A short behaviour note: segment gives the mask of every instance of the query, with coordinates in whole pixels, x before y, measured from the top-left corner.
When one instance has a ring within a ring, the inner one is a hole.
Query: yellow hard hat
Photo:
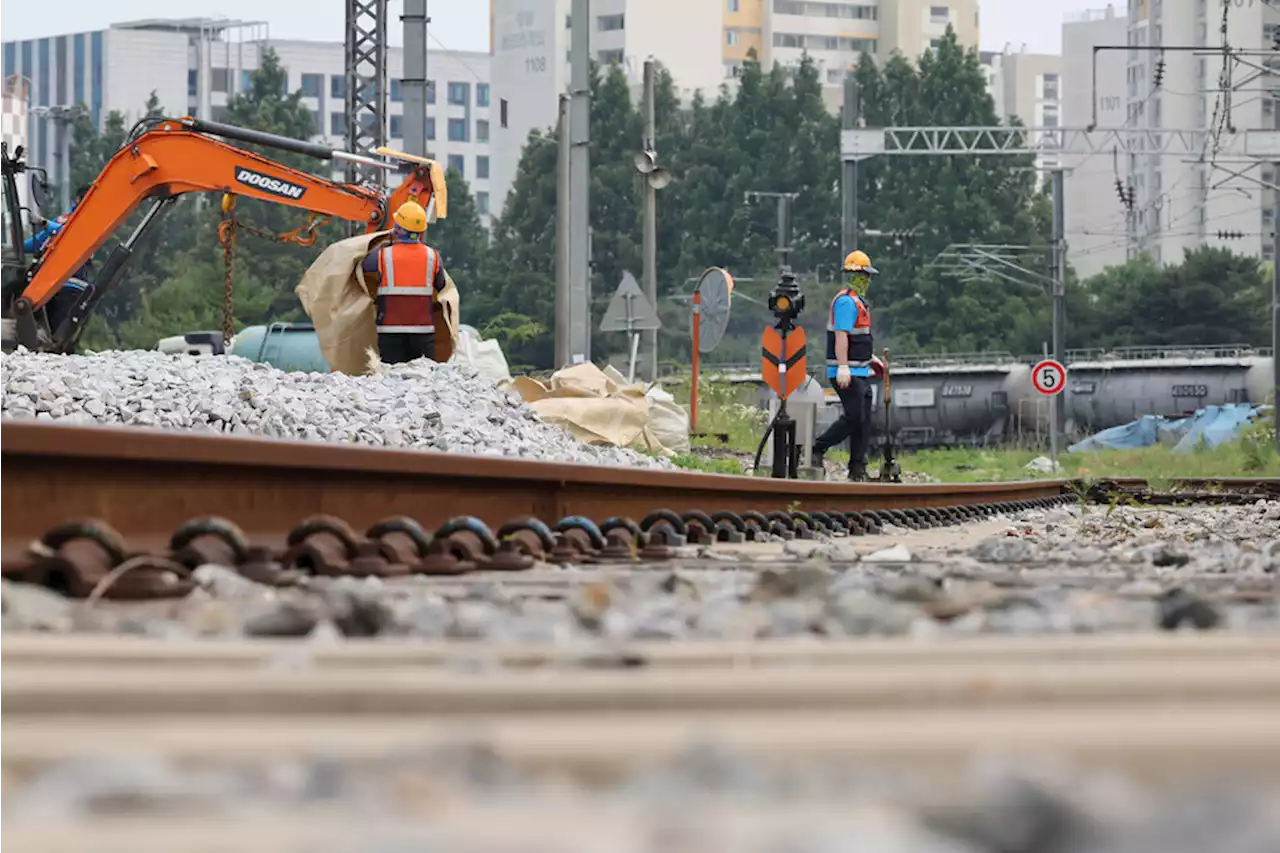
[[[847,255],[843,264],[843,270],[847,272],[864,272],[874,275],[879,273],[872,265],[868,255],[864,252],[860,250],[855,250]]]
[[[402,204],[396,211],[393,218],[396,225],[409,232],[421,233],[427,229],[427,215],[425,209],[415,201],[409,201]]]

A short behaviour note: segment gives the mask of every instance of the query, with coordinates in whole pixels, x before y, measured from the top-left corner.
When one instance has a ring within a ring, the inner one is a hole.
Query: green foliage
[[[738,280],[727,335],[703,364],[757,362],[760,329],[772,321],[763,303],[777,276],[777,214],[774,198],[747,199],[748,192],[795,192],[789,259],[809,299],[802,322],[819,348],[823,313],[840,277],[840,120],[825,109],[818,67],[807,58],[792,69],[745,63],[736,87],[680,105],[672,75],[660,66],[656,82],[656,140],[660,161],[677,179],[657,196],[660,356],[664,364],[687,368],[691,356],[689,294],[698,275],[709,266],[726,266]],[[870,292],[878,342],[900,353],[990,350],[1035,353],[1049,334],[1050,299],[1043,289],[995,278],[961,282],[930,264],[949,244],[970,242],[1024,245],[1047,274],[1051,208],[1029,157],[881,157],[861,161],[857,173],[861,244],[881,271]],[[450,215],[428,233],[459,287],[463,321],[500,340],[512,365],[553,368],[557,141],[554,129],[534,129],[526,140],[509,195],[486,246],[470,189],[461,175],[450,172]],[[1080,283],[1068,272],[1066,342],[1072,347],[1242,342],[1267,343],[1269,288],[1256,260],[1205,248],[1166,268],[1141,258]],[[154,339],[194,328],[218,329],[224,287],[222,250],[217,241],[218,198],[178,201],[137,253],[126,281],[105,298],[85,341],[91,346],[154,346]],[[642,143],[643,121],[632,84],[619,66],[593,67],[591,133],[592,308],[597,325],[625,271],[640,279],[643,182],[631,159]],[[867,126],[998,125],[975,51],[963,51],[950,31],[938,47],[913,61],[898,55],[879,65],[865,54],[856,68]],[[345,230],[335,222],[312,249],[263,241],[242,230],[236,248],[234,313],[239,324],[303,318],[292,288],[323,246]],[[314,136],[316,118],[285,85],[285,74],[269,51],[247,90],[229,102],[227,122],[299,139]],[[76,123],[71,176],[80,184],[96,175],[127,138],[122,115],[112,113],[99,134],[85,118]],[[241,199],[236,213],[244,223],[275,234],[305,222],[298,210]],[[625,359],[625,336],[593,332],[595,360]],[[268,150],[270,159],[301,169],[329,168],[301,156]],[[868,230],[916,230],[919,236],[898,240],[864,234]],[[734,433],[734,442],[748,445],[750,429],[719,429],[705,420],[702,430]],[[137,220],[140,213],[98,253],[98,263]],[[153,96],[147,112],[163,113]]]

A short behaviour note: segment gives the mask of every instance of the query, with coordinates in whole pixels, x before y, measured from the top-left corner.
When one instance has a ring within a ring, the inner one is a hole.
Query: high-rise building
[[[1191,152],[1177,147],[1167,153],[1120,150],[1067,159],[1074,168],[1066,180],[1066,223],[1070,262],[1084,276],[1143,253],[1162,264],[1180,262],[1186,251],[1203,246],[1221,246],[1269,260],[1272,254],[1274,194],[1256,181],[1272,182],[1272,169],[1234,161],[1214,150],[1215,127],[1223,133],[1277,127],[1275,99],[1259,82],[1241,85],[1242,78],[1257,71],[1222,56],[1224,15],[1228,45],[1249,50],[1270,49],[1280,18],[1280,11],[1261,3],[1163,2],[1159,0],[1129,0],[1125,15],[1114,8],[1070,17],[1064,25],[1064,124],[1081,128],[1096,120],[1097,126],[1209,131],[1203,150]],[[1121,50],[1097,50],[1096,84],[1092,65],[1096,46],[1123,46]],[[1222,83],[1228,79],[1239,88],[1228,95]],[[1202,50],[1159,50],[1178,46]]]
[[[806,53],[817,63],[826,105],[834,111],[841,105],[843,78],[865,52],[885,60],[896,51],[913,58],[937,45],[950,25],[965,48],[978,45],[978,0],[856,0],[849,2],[815,2],[800,0],[593,0],[588,25],[590,54],[597,62],[621,65],[638,97],[644,60],[651,57],[661,62],[670,72],[683,99],[699,91],[713,98],[722,84],[732,88],[744,61],[753,56],[767,66],[795,67]],[[507,118],[495,132],[494,200],[504,198],[515,176],[521,151],[530,131],[555,125],[559,95],[567,90],[572,0],[490,0],[494,90]]]
[[[53,181],[63,180],[57,124],[39,116],[39,107],[82,104],[99,127],[109,111],[121,111],[128,125],[140,118],[149,95],[154,91],[166,113],[224,121],[229,100],[247,89],[264,48],[272,47],[288,77],[288,91],[298,91],[316,119],[314,140],[339,149],[345,147],[345,51],[343,41],[321,42],[271,39],[265,24],[221,19],[161,19],[115,24],[110,29],[2,44],[4,75],[27,79],[33,116],[30,133],[30,163],[47,168]],[[491,113],[490,57],[488,53],[435,50],[429,54],[427,152],[421,152],[459,170],[469,183],[487,233],[491,212],[491,138],[495,121]],[[389,47],[388,140],[393,149],[403,143],[401,74],[403,49]]]
[[[1126,120],[1128,99],[1125,69],[1127,60],[1123,51],[1098,51],[1096,89],[1093,85],[1094,46],[1126,44],[1128,29],[1127,17],[1110,6],[1103,10],[1090,10],[1067,16],[1062,32],[1062,126],[1084,129],[1095,119],[1101,127],[1122,127]],[[1064,229],[1069,261],[1079,276],[1090,277],[1109,266],[1125,262],[1127,249],[1126,222],[1127,213],[1115,186],[1118,179],[1123,189],[1128,164],[1117,151],[1087,155],[1062,155],[1062,165],[1068,170],[1064,177]]]
[[[1062,56],[1026,53],[1024,44],[1022,51],[1013,52],[1008,45],[1003,52],[981,52],[980,58],[999,120],[1006,125],[1014,117],[1027,127],[1061,127],[1061,80]],[[1037,159],[1037,167],[1044,168],[1057,164],[1056,156],[1046,154]]]

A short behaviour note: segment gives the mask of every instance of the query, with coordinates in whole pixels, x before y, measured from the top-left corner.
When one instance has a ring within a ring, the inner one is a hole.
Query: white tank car
[[[1076,434],[1086,434],[1129,422],[1144,415],[1183,416],[1209,405],[1266,402],[1274,384],[1274,360],[1269,350],[1256,350],[1239,344],[1204,347],[1132,347],[1103,352],[1095,350],[1069,352],[1066,399],[1068,430]]]

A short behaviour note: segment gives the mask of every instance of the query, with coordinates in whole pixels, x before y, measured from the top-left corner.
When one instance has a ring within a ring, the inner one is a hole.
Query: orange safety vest
[[[870,313],[863,299],[848,288],[842,288],[831,302],[827,327],[827,366],[838,366],[836,351],[835,304],[841,298],[848,295],[853,300],[858,311],[853,330],[841,330],[850,335],[848,354],[848,366],[853,367],[864,367],[870,365],[873,354],[873,344]]]
[[[377,333],[425,334],[434,332],[433,305],[435,294],[433,282],[441,264],[440,256],[436,250],[417,242],[391,244],[378,251],[379,286],[376,293],[377,308]]]

